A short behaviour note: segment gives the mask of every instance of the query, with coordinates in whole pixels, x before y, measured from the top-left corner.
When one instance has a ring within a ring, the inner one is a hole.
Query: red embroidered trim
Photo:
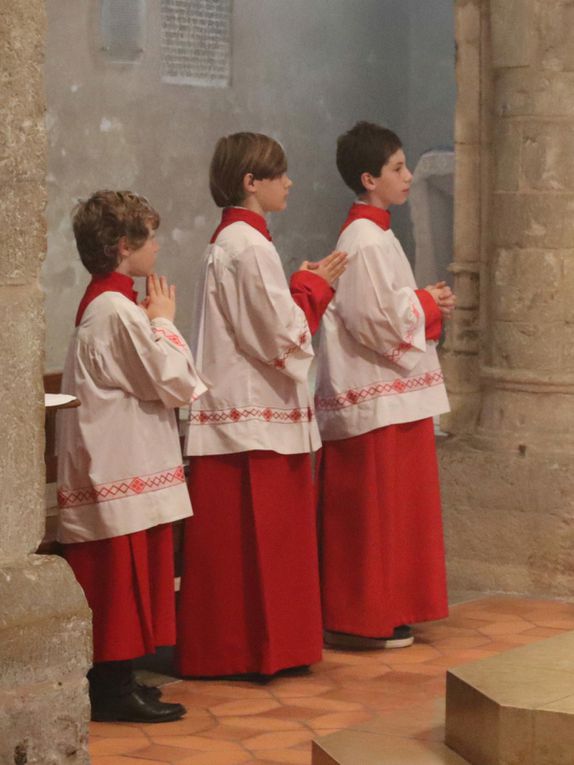
[[[374,399],[382,396],[389,395],[403,394],[435,386],[444,382],[443,372],[439,369],[432,372],[428,372],[418,377],[401,379],[397,378],[391,382],[385,382],[375,383],[363,388],[350,389],[343,393],[327,398],[316,397],[316,409],[323,411],[333,411]]]
[[[308,337],[308,333],[305,331],[300,334],[298,341],[298,344],[293,345],[289,347],[269,363],[276,368],[281,369],[285,368],[285,362],[289,355],[301,349]]]
[[[415,304],[411,302],[411,320],[409,324],[406,339],[393,349],[387,352],[381,354],[384,358],[393,363],[397,363],[402,356],[412,347],[412,342],[417,324],[420,317],[420,313]]]
[[[164,336],[171,342],[175,345],[186,349],[187,345],[180,335],[159,327],[152,327],[152,330],[155,334],[159,334]]]
[[[184,467],[181,465],[176,468],[145,476],[139,476],[110,483],[74,489],[60,488],[58,492],[58,503],[61,508],[75,507],[109,501],[156,491],[185,482]]]
[[[282,424],[289,424],[301,422],[311,422],[314,418],[313,410],[309,407],[286,410],[254,407],[240,408],[234,408],[227,410],[197,411],[190,411],[188,419],[191,424],[201,425],[210,424],[229,424],[241,421],[260,420]]]

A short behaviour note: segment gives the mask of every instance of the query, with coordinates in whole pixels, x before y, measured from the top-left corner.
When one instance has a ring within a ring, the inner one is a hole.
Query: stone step
[[[445,739],[448,745],[474,765],[571,765],[574,761],[574,632],[567,633],[452,669],[447,674],[446,729]]]
[[[369,732],[352,729],[347,729],[313,741],[312,754],[312,765],[468,765],[467,761],[446,746],[440,743]]]

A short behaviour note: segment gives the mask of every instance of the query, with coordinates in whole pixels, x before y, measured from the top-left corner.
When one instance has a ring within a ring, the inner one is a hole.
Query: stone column
[[[451,412],[442,418],[442,427],[449,433],[465,432],[473,428],[477,420],[480,404],[479,358],[479,284],[480,262],[484,259],[485,245],[484,228],[481,224],[487,207],[490,134],[490,122],[484,96],[489,90],[488,43],[488,3],[484,0],[456,0],[455,7],[457,104],[455,116],[455,154],[456,158],[454,192],[454,261],[450,268],[454,275],[454,289],[458,299],[457,309],[450,324],[441,358],[448,384]]]
[[[44,420],[42,380],[44,330],[43,297],[38,284],[38,273],[46,248],[44,223],[46,146],[43,118],[45,108],[42,73],[45,21],[43,0],[0,0],[0,47],[2,51],[0,87],[0,302],[2,309],[2,344],[0,350],[0,509],[3,527],[0,536],[0,762],[4,764],[73,765],[90,762],[87,753],[87,722],[89,710],[84,677],[90,662],[90,615],[82,593],[66,563],[58,557],[33,555],[43,534],[44,510],[43,424]]]
[[[489,41],[480,50],[482,76],[474,82],[459,79],[459,118],[476,112],[475,95],[477,91],[483,105],[479,140],[480,172],[465,147],[456,145],[462,196],[457,202],[460,215],[456,222],[458,242],[467,229],[474,238],[474,213],[460,208],[476,179],[480,178],[482,206],[480,218],[480,356],[472,356],[471,378],[479,393],[469,387],[467,400],[478,401],[476,427],[470,417],[457,428],[459,381],[470,367],[464,362],[455,324],[449,342],[454,407],[452,432],[459,433],[441,447],[447,540],[453,588],[572,596],[574,589],[574,50],[572,43],[574,6],[570,0],[459,0],[457,6],[460,61],[469,45],[474,52],[477,44],[461,35],[468,20],[482,10],[483,30]],[[456,252],[455,273],[463,260],[459,246]]]

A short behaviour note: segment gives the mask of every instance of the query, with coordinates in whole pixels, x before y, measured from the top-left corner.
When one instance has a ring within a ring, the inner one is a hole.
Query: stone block
[[[536,31],[536,57],[543,69],[559,71],[574,71],[574,51],[571,34],[574,24],[574,7],[569,0],[536,0],[536,18],[533,27]]]
[[[11,223],[1,227],[0,234],[0,287],[11,284],[18,285],[35,283],[46,251],[46,223],[43,215],[46,201],[46,192],[44,187],[34,182],[21,182],[0,186],[0,212],[2,219]]]
[[[553,251],[502,249],[494,254],[491,270],[491,292],[490,297],[493,317],[503,321],[528,321],[537,322],[543,317],[545,323],[563,319],[562,289],[563,259],[561,252]]]
[[[474,354],[478,353],[479,347],[479,328],[478,323],[479,319],[478,312],[472,309],[457,308],[448,326],[448,350],[468,354]]]
[[[83,764],[89,762],[87,748],[89,705],[85,675],[91,663],[91,616],[82,591],[65,560],[52,556],[29,556],[13,564],[0,567],[0,730],[0,762],[45,765]]]
[[[479,291],[480,283],[479,274],[472,263],[467,269],[464,264],[454,263],[448,269],[455,274],[454,283],[454,289],[457,299],[457,309],[473,310],[478,309],[479,303]]]
[[[569,596],[574,587],[574,573],[571,551],[574,540],[574,472],[571,446],[565,445],[562,450],[552,453],[549,448],[540,452],[533,450],[529,441],[514,433],[514,442],[509,438],[505,448],[491,444],[477,449],[475,438],[453,437],[438,441],[443,511],[450,588],[457,591],[506,592],[546,596]],[[537,396],[532,396],[532,405],[537,406]],[[554,446],[562,446],[557,438]]]
[[[561,286],[561,300],[563,307],[563,314],[564,320],[568,323],[574,323],[574,300],[571,299],[574,294],[574,249],[562,250],[563,274]]]
[[[529,68],[525,67],[498,70],[494,79],[494,112],[497,117],[513,117],[533,114],[532,74]]]
[[[454,239],[453,243],[455,262],[477,262],[480,258],[481,170],[481,156],[479,147],[475,146],[457,145],[456,150],[456,159],[454,189]]]
[[[349,729],[323,737],[313,742],[312,757],[312,765],[375,765],[433,765],[467,765],[465,760],[441,743],[414,739],[393,735]]]
[[[549,72],[545,74],[532,75],[531,104],[532,114],[543,116],[574,117],[574,72]]]
[[[557,371],[562,368],[563,323],[559,321],[545,323],[532,321],[507,321],[495,320],[492,326],[490,350],[492,365],[504,369],[523,370],[535,370],[539,373]]]
[[[44,517],[43,501],[44,483],[43,433],[44,425],[44,413],[42,379],[42,349],[44,324],[40,289],[35,285],[31,287],[0,287],[0,303],[3,307],[3,341],[0,351],[0,364],[2,383],[0,387],[0,430],[5,444],[11,445],[0,452],[0,484],[2,488],[2,534],[0,538],[0,561],[13,560],[35,550],[43,535]]]
[[[519,191],[522,144],[522,124],[511,121],[504,121],[500,120],[493,137],[493,155],[494,189],[501,191]]]
[[[534,0],[491,0],[490,7],[492,42],[492,61],[494,67],[520,67],[527,66],[531,59],[533,43],[533,8]]]
[[[521,446],[530,450],[543,450],[549,447],[553,450],[571,449],[574,444],[574,409],[572,399],[574,388],[572,376],[563,381],[563,372],[542,371],[538,374],[516,369],[509,370],[489,368],[492,378],[499,377],[499,383],[489,380],[483,382],[483,401],[480,420],[480,429],[485,438],[492,438],[514,451]]]
[[[481,137],[481,101],[479,84],[481,80],[481,60],[480,55],[482,18],[480,9],[481,3],[474,0],[465,2],[456,2],[455,11],[456,64],[457,100],[455,119],[455,140],[457,144],[479,144]]]
[[[526,646],[449,670],[447,674],[446,743],[474,765],[569,765],[572,760],[574,696],[571,688],[574,677],[574,633],[570,632],[532,645]]]
[[[2,77],[0,84],[0,184],[19,178],[41,179],[45,173],[45,131],[43,121],[45,102],[42,67],[44,56],[43,38],[45,30],[45,4],[39,0],[22,3],[2,1],[0,7],[2,22],[0,26],[0,47],[2,51]]]
[[[523,132],[523,141],[521,161],[521,169],[523,188],[540,191],[574,191],[574,137],[573,124],[569,122],[560,121],[556,122],[532,123],[525,126]]]
[[[543,250],[571,248],[574,240],[574,194],[559,194],[538,193],[518,194],[503,192],[496,192],[493,197],[492,214],[492,240],[495,247],[502,248],[535,249]]]

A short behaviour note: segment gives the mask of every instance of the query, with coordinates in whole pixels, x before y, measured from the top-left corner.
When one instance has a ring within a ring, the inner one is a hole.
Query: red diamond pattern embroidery
[[[287,410],[255,407],[246,407],[241,409],[233,408],[228,410],[196,411],[189,411],[189,423],[195,425],[215,424],[220,425],[252,420],[260,420],[282,424],[286,424],[302,422],[311,422],[314,418],[312,407],[302,408],[295,408]]]
[[[441,369],[431,372],[427,372],[423,375],[411,378],[400,378],[387,382],[374,383],[363,388],[349,390],[331,397],[322,398],[316,397],[316,409],[323,411],[334,411],[383,396],[407,393],[420,390],[441,384],[445,381]]]
[[[58,503],[61,508],[74,507],[98,503],[159,490],[180,484],[185,482],[184,467],[180,465],[175,468],[146,476],[140,476],[114,482],[76,489],[69,489],[62,487],[58,492]]]

